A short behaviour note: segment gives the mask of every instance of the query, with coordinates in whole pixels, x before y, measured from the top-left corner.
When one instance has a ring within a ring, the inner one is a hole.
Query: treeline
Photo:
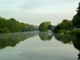
[[[51,22],[42,22],[39,26],[39,31],[45,31],[43,32],[50,30],[54,33],[66,33],[74,35],[78,36],[76,35],[80,36],[80,4],[79,2],[79,7],[77,9],[77,13],[75,16],[74,15],[72,20],[65,19],[60,23],[55,26],[53,26],[52,27]]]
[[[20,22],[13,18],[7,19],[0,17],[0,33],[4,33],[15,32],[19,32],[32,31],[38,30],[38,26],[32,25],[25,23]]]

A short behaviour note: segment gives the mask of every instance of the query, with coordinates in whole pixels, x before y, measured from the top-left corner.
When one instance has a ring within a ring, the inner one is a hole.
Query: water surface
[[[78,56],[77,56],[79,52],[80,46],[79,48],[80,44],[76,42],[79,42],[77,38],[77,40],[73,39],[73,36],[66,35],[62,35],[56,34],[49,35],[45,32],[41,33],[35,32],[25,32],[23,33],[14,33],[4,34],[0,34],[0,59],[3,60],[77,60]]]

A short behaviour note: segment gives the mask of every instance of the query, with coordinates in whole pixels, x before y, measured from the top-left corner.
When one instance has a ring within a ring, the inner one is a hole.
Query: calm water
[[[47,33],[43,32],[44,33],[32,32],[26,32],[22,33],[18,33],[4,34],[0,34],[0,60],[78,60],[77,58],[79,57],[77,56],[79,52],[80,46],[79,48],[80,44],[78,43],[79,41],[79,39],[77,39],[75,40],[73,36],[63,35],[56,34],[48,35]]]

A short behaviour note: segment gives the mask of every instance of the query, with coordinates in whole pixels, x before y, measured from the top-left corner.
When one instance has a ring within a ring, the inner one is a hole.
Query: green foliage
[[[61,31],[61,27],[59,23],[54,29],[53,31],[54,33],[58,33],[59,31],[60,29]]]
[[[79,7],[77,9],[77,15],[80,15],[80,1],[79,3]]]
[[[10,33],[9,29],[7,28],[2,28],[1,30],[0,28],[0,33]]]
[[[21,32],[30,31],[34,31],[38,29],[38,26],[30,25],[25,23],[21,23],[13,18],[7,19],[0,17],[0,33],[4,33],[15,32],[19,32],[23,31]],[[36,27],[36,28],[35,29],[35,27]]]
[[[61,23],[56,26],[53,32],[56,33],[63,33],[67,31],[72,29],[73,26],[72,21],[65,20],[64,19]]]
[[[79,28],[80,28],[80,16],[76,15],[73,17],[73,18],[72,22],[74,27]]]
[[[52,30],[53,27],[50,23],[47,27],[48,30]]]
[[[69,34],[77,36],[75,35],[80,34],[80,30],[71,30],[69,33]]]
[[[42,22],[39,26],[39,31],[47,31],[48,29],[46,28],[49,28],[48,25],[51,25],[51,22]]]
[[[74,27],[79,28],[80,28],[80,4],[79,2],[79,7],[77,9],[77,14],[73,17],[72,22]]]
[[[30,31],[34,31],[39,29],[38,26],[34,25],[28,25],[28,30]]]

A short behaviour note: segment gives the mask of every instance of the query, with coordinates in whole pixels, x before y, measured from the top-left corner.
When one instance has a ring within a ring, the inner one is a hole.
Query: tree
[[[74,27],[79,28],[80,28],[80,4],[79,2],[79,7],[77,9],[77,14],[73,17],[72,22]]]
[[[67,19],[64,19],[62,22],[57,25],[54,29],[54,33],[60,33],[65,32],[72,29],[73,25],[72,26],[72,21],[68,21]]]
[[[18,32],[23,31],[21,32],[27,31],[31,31],[38,30],[38,26],[32,25],[28,25],[30,24],[20,22],[13,18],[7,19],[0,17],[0,33],[4,33],[13,32]]]
[[[48,30],[52,30],[52,26],[53,27],[50,23],[47,27]]]
[[[48,25],[52,24],[50,23],[52,22],[42,22],[39,26],[39,31],[47,31],[48,29],[47,30]]]
[[[54,33],[58,33],[61,29],[61,27],[59,23],[54,29],[53,31]]]
[[[79,3],[79,7],[77,9],[77,15],[80,15],[80,1]]]
[[[1,30],[0,28],[0,33],[9,33],[10,32],[8,28],[2,28]]]

